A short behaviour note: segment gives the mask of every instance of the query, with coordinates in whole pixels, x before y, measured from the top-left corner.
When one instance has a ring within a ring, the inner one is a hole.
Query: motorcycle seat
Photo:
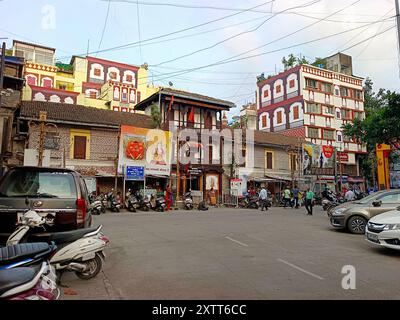
[[[19,268],[0,270],[0,296],[6,292],[14,288],[29,282],[33,280],[38,272],[34,268],[28,267],[19,267]]]
[[[36,243],[25,243],[8,246],[0,248],[0,265],[6,265],[11,263],[15,261],[20,261],[26,258],[31,258],[39,254],[43,253],[48,252],[51,247],[50,245],[44,242],[38,242]]]
[[[56,245],[60,244],[73,242],[81,238],[88,233],[96,231],[98,227],[93,227],[95,228],[88,228],[82,229],[63,232],[45,233],[32,234],[29,239],[31,241],[39,241],[40,239],[44,239],[42,241],[50,242],[54,242]]]

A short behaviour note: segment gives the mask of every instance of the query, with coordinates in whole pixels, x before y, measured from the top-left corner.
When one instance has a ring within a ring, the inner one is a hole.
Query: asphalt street
[[[107,256],[103,271],[94,279],[86,281],[78,279],[73,273],[66,274],[63,279],[62,299],[400,299],[400,252],[375,247],[364,240],[364,236],[350,234],[331,228],[326,213],[317,207],[313,216],[306,216],[304,208],[294,209],[272,208],[266,213],[259,210],[222,208],[205,211],[175,211],[171,213],[142,212],[134,213],[108,213],[94,217],[94,225],[103,224],[103,231],[112,241],[106,252]],[[342,289],[342,268],[348,265],[354,266],[356,273],[356,289]]]

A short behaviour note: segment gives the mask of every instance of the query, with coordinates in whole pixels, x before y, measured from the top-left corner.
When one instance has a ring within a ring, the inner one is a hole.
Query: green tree
[[[326,68],[326,60],[327,59],[323,58],[316,57],[314,63],[313,61],[312,65],[317,67],[321,66],[322,68]]]
[[[158,104],[155,104],[155,103],[151,105],[151,112],[152,124],[153,128],[160,128],[161,122],[161,115],[160,113]]]
[[[282,62],[285,71],[289,69],[294,67],[296,65],[297,59],[293,54],[289,54],[288,58],[284,57],[282,58]]]

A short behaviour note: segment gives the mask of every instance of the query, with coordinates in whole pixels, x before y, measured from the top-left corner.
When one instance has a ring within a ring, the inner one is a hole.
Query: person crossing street
[[[265,207],[266,211],[268,210],[267,201],[268,194],[267,191],[264,186],[263,186],[260,192],[259,193],[259,197],[261,204],[261,211],[265,211],[264,210]]]
[[[307,211],[307,215],[312,215],[313,213],[313,208],[314,196],[314,192],[309,189],[311,188],[307,188],[305,200],[305,206]]]

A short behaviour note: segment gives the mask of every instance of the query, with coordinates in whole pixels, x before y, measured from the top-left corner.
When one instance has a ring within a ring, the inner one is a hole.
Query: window
[[[359,90],[354,90],[353,95],[355,99],[361,100],[362,98],[362,92]]]
[[[342,132],[338,131],[337,134],[337,140],[338,142],[342,142],[343,138],[342,140]]]
[[[343,109],[341,109],[341,115],[343,119],[351,119],[351,110]]]
[[[319,130],[318,128],[314,128],[308,127],[308,137],[311,138],[319,138]]]
[[[277,124],[278,124],[282,123],[282,111],[278,111],[276,115],[277,117]]]
[[[266,169],[273,169],[273,152],[269,151],[268,150],[265,154],[266,164],[265,163]]]
[[[276,93],[280,93],[281,91],[281,85],[277,85],[276,88]]]
[[[294,88],[295,86],[295,80],[293,79],[289,81],[289,88]]]
[[[74,142],[73,159],[86,159],[86,136],[82,136],[76,135],[74,137]]]
[[[347,135],[343,134],[343,140],[346,141],[352,141],[352,137]]]
[[[315,113],[320,114],[321,112],[321,105],[316,103],[307,103],[307,112],[310,113]]]
[[[137,102],[138,104],[141,100],[141,92],[138,91],[137,94]]]
[[[67,90],[67,86],[63,84],[59,84],[58,87],[58,89],[63,90]]]
[[[97,76],[101,76],[101,70],[99,68],[95,68],[94,71],[94,75]]]
[[[298,120],[299,118],[299,108],[298,106],[294,106],[293,109],[293,120]]]
[[[263,128],[267,127],[267,117],[268,116],[264,115],[262,117],[262,127],[265,127]]]
[[[18,170],[18,169],[11,172],[2,182],[0,188],[0,192],[8,197],[24,197],[28,196],[37,197],[38,193],[51,195],[52,196],[63,198],[77,198],[76,189],[73,175],[69,173],[59,172],[43,172],[32,170]]]
[[[340,109],[337,108],[336,111],[336,117],[337,119],[341,119],[341,113]]]
[[[310,79],[306,79],[306,87],[311,88],[317,89],[318,87],[318,82],[316,80]]]
[[[132,75],[126,75],[126,81],[128,82],[132,82],[132,78],[133,80]]]
[[[265,90],[263,96],[264,94],[264,98],[268,98],[269,94],[268,90]]]
[[[335,88],[335,95],[338,96],[340,95],[340,92],[338,88]]]
[[[322,91],[324,91],[326,93],[332,93],[332,85],[328,83],[323,83],[322,86]]]
[[[297,155],[295,154],[289,154],[289,167],[291,171],[296,171],[297,169]]]
[[[51,88],[52,86],[52,79],[48,78],[44,78],[43,80],[42,78],[42,86],[45,87]]]
[[[392,194],[386,195],[378,199],[384,204],[396,204],[400,202],[400,193],[396,193]]]
[[[334,107],[330,106],[325,106],[325,113],[327,114],[334,115]]]
[[[116,80],[117,76],[117,73],[113,71],[109,73],[110,78],[114,80]]]
[[[37,80],[35,76],[29,75],[27,77],[27,81],[28,85],[32,85],[36,86],[36,80]]]
[[[354,119],[357,119],[362,120],[363,118],[363,116],[361,112],[354,112]]]
[[[90,91],[90,98],[95,99],[97,98],[97,92],[95,91]]]
[[[341,87],[340,89],[340,93],[342,97],[348,97],[349,95],[349,90],[345,87]]]
[[[328,140],[332,140],[336,139],[334,137],[334,130],[325,130],[324,128],[323,133],[323,139]]]

